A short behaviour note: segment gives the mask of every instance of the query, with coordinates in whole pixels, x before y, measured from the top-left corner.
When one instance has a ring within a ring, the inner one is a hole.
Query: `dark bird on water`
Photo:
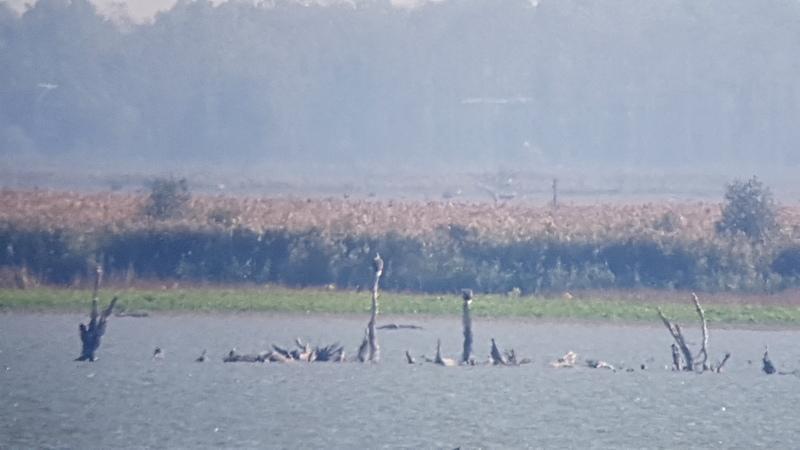
[[[206,360],[206,349],[204,349],[201,354],[200,356],[195,359],[195,362],[205,362]]]
[[[375,273],[380,275],[382,273],[384,266],[384,262],[380,256],[377,252],[376,255],[374,259],[373,260],[373,268]]]
[[[164,358],[164,354],[163,350],[159,347],[156,347],[153,353],[152,358],[155,359],[162,359]]]
[[[768,355],[768,349],[769,348],[765,347],[765,352],[762,359],[763,366],[762,367],[763,372],[767,374],[773,374],[777,371],[776,370]]]

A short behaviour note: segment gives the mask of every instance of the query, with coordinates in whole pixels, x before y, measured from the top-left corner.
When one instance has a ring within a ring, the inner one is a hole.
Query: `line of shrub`
[[[692,241],[669,237],[659,241],[640,238],[612,241],[578,241],[552,236],[540,236],[513,243],[492,243],[459,226],[444,227],[425,239],[389,234],[379,237],[331,236],[318,230],[296,231],[273,230],[261,233],[242,228],[211,230],[166,230],[81,233],[65,231],[20,229],[12,225],[0,225],[0,266],[26,268],[29,274],[42,282],[52,284],[70,284],[78,280],[91,279],[91,267],[96,262],[101,262],[108,277],[120,279],[130,278],[222,283],[278,283],[290,286],[317,286],[333,284],[340,288],[357,288],[368,285],[371,276],[369,263],[378,251],[387,263],[383,285],[386,289],[425,292],[446,292],[468,287],[484,292],[521,292],[527,294],[575,289],[630,288],[639,287],[712,291],[772,291],[800,285],[800,246],[772,244],[735,237]]]

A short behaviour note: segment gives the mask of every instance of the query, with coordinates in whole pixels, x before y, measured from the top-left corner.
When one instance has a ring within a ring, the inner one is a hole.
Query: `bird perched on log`
[[[773,374],[777,371],[776,370],[768,355],[768,349],[769,348],[765,347],[765,352],[762,359],[762,364],[763,362],[762,368],[763,372],[767,374]]]
[[[377,252],[376,255],[374,259],[373,260],[373,267],[374,271],[379,277],[382,272],[384,267],[384,262],[380,256]]]

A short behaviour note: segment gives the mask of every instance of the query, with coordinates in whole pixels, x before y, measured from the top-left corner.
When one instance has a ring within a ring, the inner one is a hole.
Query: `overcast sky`
[[[130,15],[137,20],[142,20],[153,16],[156,12],[168,9],[174,5],[177,0],[90,0],[96,4],[101,12],[114,16],[118,15],[120,7],[126,9]],[[23,11],[26,4],[32,4],[37,0],[0,0],[0,3],[6,2],[19,11]],[[427,0],[392,0],[392,3],[401,7],[412,7],[417,4],[425,2]],[[211,0],[215,3],[218,3],[227,0]]]

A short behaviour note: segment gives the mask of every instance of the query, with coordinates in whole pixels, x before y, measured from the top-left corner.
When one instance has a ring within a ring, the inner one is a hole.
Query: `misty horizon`
[[[800,135],[800,69],[795,56],[800,48],[800,4],[786,0],[764,4],[743,0],[707,3],[630,1],[587,5],[577,1],[429,2],[412,9],[395,8],[390,1],[304,6],[291,1],[257,5],[250,2],[180,2],[146,22],[119,26],[86,0],[41,0],[18,15],[7,2],[0,2],[0,105],[0,154],[11,168],[91,166],[112,170],[193,167],[232,171],[256,167],[307,167],[347,175],[348,168],[385,173],[409,173],[489,171],[579,171],[665,173],[679,171],[733,176],[792,171],[800,162],[796,144]]]

